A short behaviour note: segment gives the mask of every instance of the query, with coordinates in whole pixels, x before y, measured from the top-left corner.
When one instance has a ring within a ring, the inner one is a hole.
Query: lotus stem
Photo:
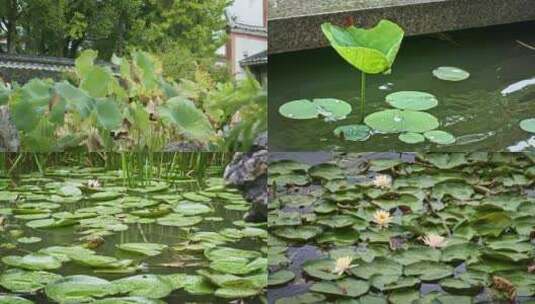
[[[360,106],[361,118],[361,122],[364,121],[365,113],[365,102],[366,78],[366,74],[363,70],[361,73],[361,87]]]

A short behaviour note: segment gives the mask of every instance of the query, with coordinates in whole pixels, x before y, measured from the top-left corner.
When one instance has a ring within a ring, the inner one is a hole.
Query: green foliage
[[[238,83],[214,83],[209,74],[199,71],[195,74],[198,81],[184,81],[180,84],[164,80],[162,73],[162,64],[147,52],[133,51],[131,60],[114,56],[113,61],[119,69],[93,63],[99,53],[88,49],[76,61],[75,84],[66,81],[54,83],[48,80],[34,79],[25,85],[11,90],[5,88],[3,92],[12,113],[14,123],[19,131],[23,151],[58,151],[85,145],[89,151],[116,150],[140,150],[161,151],[167,143],[186,141],[217,149],[225,149],[230,147],[247,148],[258,134],[266,130],[267,102],[265,91],[252,76]],[[232,118],[238,111],[240,119]]]

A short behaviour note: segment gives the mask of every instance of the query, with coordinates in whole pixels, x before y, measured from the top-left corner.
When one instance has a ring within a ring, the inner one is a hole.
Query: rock
[[[15,126],[11,120],[10,114],[9,110],[7,106],[0,106],[0,152],[15,152],[19,151],[20,147],[20,142],[18,132]]]
[[[235,153],[232,161],[226,168],[224,174],[224,178],[227,185],[231,185],[239,189],[242,193],[247,201],[252,204],[251,208],[246,216],[245,220],[255,222],[267,221],[267,172],[268,166],[267,162],[268,158],[267,143],[267,133],[262,133],[256,140],[250,152],[239,152]]]

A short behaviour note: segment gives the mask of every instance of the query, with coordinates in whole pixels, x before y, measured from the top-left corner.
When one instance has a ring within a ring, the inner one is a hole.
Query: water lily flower
[[[336,264],[335,267],[332,272],[338,275],[341,275],[348,270],[357,266],[358,265],[353,265],[351,264],[353,259],[351,256],[344,256],[346,257],[341,257],[336,260]]]
[[[381,210],[379,210],[375,212],[374,217],[374,222],[378,224],[380,227],[381,228],[388,228],[389,224],[392,220],[392,218],[389,212]]]
[[[373,181],[374,186],[380,188],[391,188],[392,184],[392,177],[388,175],[380,174],[382,175],[376,175]]]
[[[95,179],[93,180],[88,180],[87,183],[87,187],[94,189],[101,188],[101,185],[99,181]]]
[[[439,235],[432,233],[428,233],[426,236],[422,237],[422,241],[427,245],[435,249],[437,248],[441,248],[445,246],[446,246],[447,240],[443,237]]]

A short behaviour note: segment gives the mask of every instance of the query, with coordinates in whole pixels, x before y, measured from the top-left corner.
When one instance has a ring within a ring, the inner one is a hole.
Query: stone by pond
[[[237,190],[224,185],[222,169],[215,170],[206,177],[198,178],[177,175],[170,179],[155,179],[129,186],[118,171],[95,168],[59,167],[48,169],[45,176],[35,173],[20,175],[15,182],[5,178],[0,179],[0,214],[3,232],[0,238],[0,291],[0,303],[64,303],[151,304],[191,302],[200,303],[225,303],[240,299],[247,303],[261,303],[267,283],[267,232],[265,223],[248,223],[242,220],[250,205]]]
[[[535,155],[531,153],[477,153],[438,153],[403,155],[397,154],[354,154],[334,153],[332,159],[316,165],[285,159],[271,162],[269,183],[272,194],[269,205],[269,303],[462,303],[523,303],[535,300],[535,195]],[[294,153],[287,153],[293,159],[308,159],[295,157]]]

